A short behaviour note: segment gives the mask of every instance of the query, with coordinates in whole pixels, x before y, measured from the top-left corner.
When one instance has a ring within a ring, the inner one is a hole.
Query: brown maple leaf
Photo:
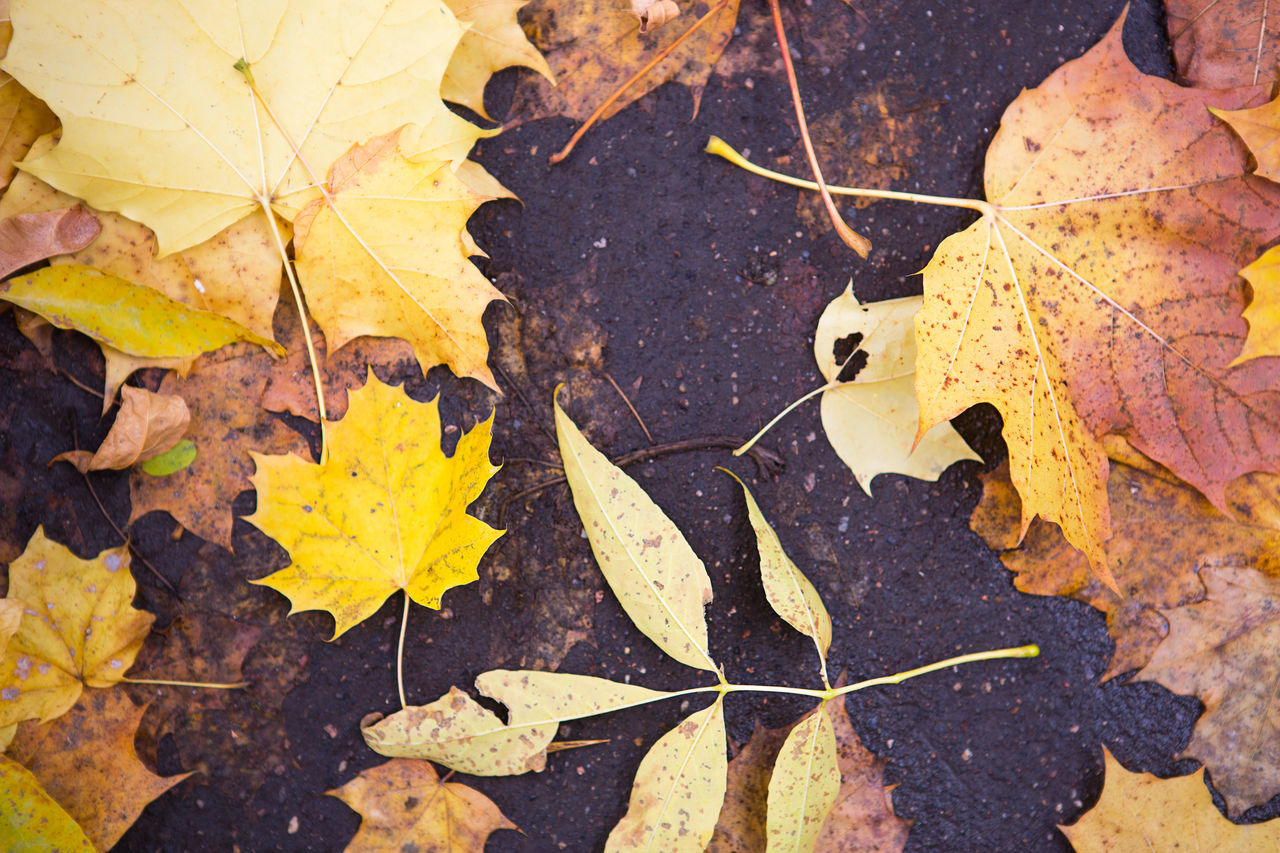
[[[1212,89],[1274,82],[1277,78],[1277,65],[1280,61],[1280,33],[1277,28],[1279,21],[1274,11],[1268,16],[1265,2],[1258,0],[1166,0],[1167,27],[1180,79],[1188,85]]]

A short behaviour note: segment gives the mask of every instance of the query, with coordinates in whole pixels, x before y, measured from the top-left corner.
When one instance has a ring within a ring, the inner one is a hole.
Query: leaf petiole
[[[160,679],[126,677],[121,678],[122,682],[130,684],[166,686],[185,687],[226,690],[237,689],[242,689],[248,686],[251,682],[245,681],[230,683],[215,683]]]

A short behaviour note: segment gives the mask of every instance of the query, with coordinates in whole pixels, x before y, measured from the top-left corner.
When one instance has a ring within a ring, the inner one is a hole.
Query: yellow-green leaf
[[[710,841],[725,797],[727,772],[727,745],[721,696],[709,707],[691,715],[660,739],[644,757],[636,774],[627,812],[611,832],[606,843],[606,853],[641,850],[669,853],[703,853]]]
[[[767,814],[768,853],[807,853],[814,850],[818,836],[840,793],[841,775],[837,760],[837,744],[833,727],[824,704],[792,729],[780,751],[769,782]]]
[[[257,511],[246,519],[278,542],[290,553],[290,566],[258,581],[290,597],[295,611],[323,609],[335,616],[335,638],[374,613],[398,589],[423,606],[438,609],[445,590],[476,580],[478,560],[502,532],[467,514],[466,508],[476,500],[498,468],[489,462],[492,417],[459,438],[453,457],[443,455],[437,400],[419,404],[398,387],[384,384],[370,371],[365,387],[351,392],[346,417],[329,425],[329,458],[325,464],[313,464],[290,454],[271,456],[252,454],[257,470],[251,479],[258,493]]]
[[[719,670],[709,655],[704,607],[713,597],[707,570],[675,525],[634,481],[589,444],[557,403],[553,401],[560,449],[567,478],[575,504],[602,573],[632,621],[667,654],[686,665],[714,672]]]
[[[10,853],[95,853],[94,847],[77,824],[43,789],[32,774],[15,761],[0,754],[0,847]]]
[[[142,470],[148,475],[160,477],[175,473],[189,467],[194,461],[198,453],[195,443],[187,438],[176,444],[173,448],[146,461],[141,465]]]
[[[0,300],[11,302],[38,314],[57,327],[79,331],[101,344],[134,356],[190,358],[236,341],[250,341],[281,355],[285,352],[279,345],[220,315],[186,306],[154,290],[84,265],[66,264],[53,266],[0,283]]]

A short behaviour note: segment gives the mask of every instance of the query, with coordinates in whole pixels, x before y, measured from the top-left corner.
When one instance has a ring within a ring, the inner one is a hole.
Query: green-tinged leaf
[[[832,635],[832,623],[818,592],[787,555],[773,528],[765,518],[745,483],[731,471],[722,469],[741,484],[747,506],[749,518],[757,539],[761,576],[767,599],[775,612],[798,631],[813,639],[825,670],[825,656],[830,646]]]
[[[641,850],[665,853],[702,853],[710,842],[726,793],[727,747],[721,696],[709,707],[690,716],[661,738],[644,757],[636,774],[627,812],[611,832],[606,843],[606,853]]]
[[[29,771],[13,760],[0,755],[0,849],[14,853],[94,853],[94,848],[77,823],[44,790]]]
[[[574,502],[603,575],[634,624],[666,653],[685,665],[715,672],[719,669],[709,655],[704,607],[713,597],[706,569],[675,525],[638,485],[588,442],[555,401],[555,415],[561,455]]]
[[[829,441],[869,496],[872,479],[880,473],[898,473],[934,482],[954,461],[980,459],[947,422],[936,425],[915,444],[919,414],[914,384],[916,348],[914,318],[923,301],[920,296],[864,304],[857,301],[850,286],[825,308],[815,332],[814,352],[820,371],[828,383],[841,382],[823,392],[820,418]],[[846,381],[857,361],[865,357],[865,364],[851,381]]]
[[[143,471],[149,475],[158,477],[172,474],[185,469],[193,463],[197,455],[197,448],[194,442],[185,438],[169,450],[144,462],[141,467]]]
[[[818,836],[840,793],[841,775],[837,760],[837,744],[833,727],[824,703],[819,709],[805,718],[792,729],[780,751],[769,782],[767,816],[768,853],[806,853],[814,850]]]
[[[371,715],[361,726],[366,741],[375,752],[394,757],[428,758],[456,770],[476,775],[514,775],[543,769],[548,746],[560,722],[615,711],[665,698],[671,694],[593,677],[561,673],[496,670],[479,675],[475,684],[482,694],[508,705],[508,723],[504,725],[501,720],[457,688],[430,705],[408,707],[384,719]]]
[[[191,308],[154,290],[84,265],[68,264],[52,266],[0,283],[0,300],[11,302],[37,314],[59,328],[76,330],[103,344],[131,355],[150,357],[193,357],[236,341],[250,341],[283,356],[284,350],[275,342],[257,335],[235,322],[212,312]]]

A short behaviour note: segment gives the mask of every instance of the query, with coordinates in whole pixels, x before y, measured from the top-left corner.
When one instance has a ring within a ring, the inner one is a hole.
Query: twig
[[[728,0],[721,0],[694,23],[681,35],[655,55],[651,61],[641,68],[595,110],[575,133],[561,151],[549,158],[549,163],[554,165],[565,159],[584,135],[623,94],[651,71],[699,28],[728,5]]]
[[[556,437],[541,420],[541,415],[529,400],[520,387],[495,360],[494,367],[498,373],[513,391],[528,410],[534,422],[539,428],[554,444],[558,444]]]
[[[648,441],[651,446],[656,444],[649,430],[625,393],[622,389],[607,371],[604,376],[614,388],[627,406],[645,434]]]
[[[97,397],[97,398],[105,400],[105,395],[101,392],[83,383],[68,371],[54,364],[55,371],[64,378],[80,389]]]
[[[103,505],[96,492],[87,473],[80,472],[88,490],[101,513],[129,549],[140,561],[178,600],[182,600],[180,594],[168,579],[162,574],[139,552],[131,544],[131,540],[114,521]]]

